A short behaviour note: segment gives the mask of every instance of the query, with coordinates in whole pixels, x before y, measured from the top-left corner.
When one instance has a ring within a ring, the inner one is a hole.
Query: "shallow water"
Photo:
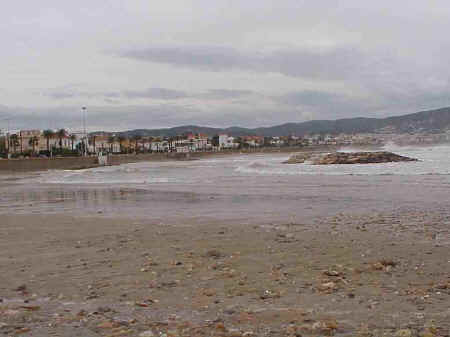
[[[9,178],[7,187],[0,188],[0,213],[70,213],[80,215],[128,216],[143,217],[152,222],[214,221],[253,222],[294,222],[309,221],[315,217],[335,214],[342,211],[355,213],[396,209],[433,208],[446,207],[450,194],[450,146],[391,148],[385,150],[420,159],[420,162],[377,164],[316,166],[304,164],[288,165],[282,163],[290,154],[263,154],[241,155],[180,162],[147,162],[75,171],[51,171],[19,177]]]

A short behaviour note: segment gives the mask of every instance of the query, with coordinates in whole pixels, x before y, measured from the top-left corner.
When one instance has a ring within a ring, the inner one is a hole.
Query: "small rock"
[[[402,329],[398,330],[395,334],[395,337],[412,337],[413,335],[411,330],[409,329]]]
[[[111,329],[115,327],[114,323],[109,321],[104,321],[106,322],[103,322],[98,325],[97,324],[97,328],[104,329]]]
[[[20,311],[11,309],[8,309],[2,312],[2,314],[6,316],[15,316],[20,314]]]
[[[18,328],[20,329],[16,329],[14,333],[17,335],[20,334],[26,333],[31,331],[31,329],[27,328]]]
[[[28,305],[30,306],[21,306],[21,308],[22,308],[29,311],[35,311],[40,310],[40,306],[34,306]]]
[[[150,330],[146,331],[145,331],[139,334],[139,337],[153,337],[155,336],[153,332]]]
[[[141,307],[149,307],[149,304],[141,302],[136,302],[135,305]]]
[[[234,308],[230,307],[228,309],[227,307],[224,311],[225,314],[230,315],[234,314],[236,312]]]
[[[333,291],[337,289],[337,285],[336,283],[331,281],[331,282],[322,283],[319,288],[320,291]]]
[[[204,255],[207,257],[218,259],[222,257],[223,255],[220,251],[213,249],[215,250],[211,250],[209,251]]]
[[[101,313],[105,313],[113,311],[112,310],[112,309],[108,307],[103,307],[101,306],[97,308],[97,312]]]
[[[324,274],[328,276],[335,277],[340,276],[341,274],[340,272],[333,270],[326,270],[328,271],[324,271]]]
[[[21,291],[23,292],[27,290],[27,286],[24,284],[23,284],[19,286],[14,290],[17,291]]]
[[[217,292],[213,289],[204,289],[203,291],[203,295],[210,297],[215,295],[216,293]]]

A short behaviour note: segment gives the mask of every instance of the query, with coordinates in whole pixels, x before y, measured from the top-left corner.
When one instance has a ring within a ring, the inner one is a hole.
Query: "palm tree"
[[[142,137],[141,140],[141,144],[142,152],[146,151],[145,150],[145,143],[148,142],[148,138]]]
[[[23,141],[22,132],[19,133],[20,147],[20,153],[23,154]]]
[[[47,152],[51,153],[50,152],[50,147],[49,143],[50,139],[54,137],[55,133],[52,130],[48,129],[49,130],[44,130],[43,134],[46,139],[47,145]]]
[[[10,137],[10,146],[14,147],[13,148],[14,153],[16,153],[16,147],[20,145],[19,142],[19,138],[17,134],[12,134]]]
[[[58,130],[57,134],[59,141],[60,152],[62,155],[62,148],[63,144],[62,139],[66,137],[66,131],[65,129],[62,129]]]
[[[70,136],[71,144],[71,149],[73,153],[74,150],[74,143],[77,138],[78,137],[74,134],[71,134]]]
[[[37,146],[39,142],[39,138],[35,136],[32,136],[29,140],[28,144],[31,146],[32,146],[32,152],[35,153],[35,147]]]
[[[121,135],[119,135],[118,138],[120,149],[121,154],[123,151],[123,143],[126,139],[126,137]]]
[[[151,136],[150,135],[147,139],[148,143],[149,143],[148,152],[152,152],[152,144],[154,140],[155,139]]]
[[[112,136],[108,137],[108,143],[110,147],[110,149],[109,149],[112,154],[113,150],[113,145],[116,139],[116,137],[115,136]]]
[[[138,150],[138,143],[139,141],[142,137],[139,135],[134,135],[132,138],[132,139],[135,143],[135,151],[137,154]]]
[[[176,138],[174,135],[173,137],[169,137],[168,142],[169,140],[169,151],[172,152],[173,152],[174,145],[173,143],[175,142]],[[176,145],[175,146],[176,148]]]
[[[89,142],[93,147],[94,153],[96,153],[96,137],[97,137],[96,135],[92,135],[89,141]]]
[[[156,143],[156,152],[160,152],[160,147],[162,139],[160,137],[156,137],[152,139],[153,140],[151,141]]]
[[[244,143],[242,138],[240,137],[238,137],[234,139],[234,143],[237,143],[238,145],[237,149],[238,147],[238,149],[242,149],[243,145],[243,143]]]

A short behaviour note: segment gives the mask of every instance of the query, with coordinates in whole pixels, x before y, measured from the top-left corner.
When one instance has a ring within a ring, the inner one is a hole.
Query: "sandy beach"
[[[0,239],[1,257],[1,331],[7,335],[22,333],[32,336],[138,336],[146,331],[152,331],[146,335],[189,336],[288,336],[311,335],[367,335],[396,334],[401,328],[412,332],[446,336],[450,327],[449,297],[450,291],[448,241],[450,216],[442,213],[408,212],[358,215],[344,214],[329,218],[319,219],[312,224],[255,225],[198,225],[194,224],[149,226],[145,221],[131,221],[100,218],[79,218],[68,216],[3,216]]]
[[[198,184],[194,194],[189,182],[151,184],[150,190],[144,193],[145,185],[112,188],[110,184],[95,187],[46,182],[46,176],[30,177],[2,184],[0,239],[0,332],[6,336],[248,336],[448,336],[450,329],[450,210],[445,199],[448,183],[440,177],[328,177],[320,176],[259,178],[254,181],[233,170],[234,183],[227,175],[211,183]],[[151,164],[150,169],[173,175],[189,170],[188,176],[206,162],[174,164]],[[144,168],[131,166],[131,175],[140,175]],[[258,208],[249,211],[245,220],[241,215],[246,205]],[[90,180],[95,171],[85,171],[83,179]],[[291,211],[285,217],[276,212],[281,209]],[[168,215],[164,218],[157,212],[158,208]],[[276,181],[280,195],[272,188]],[[63,173],[49,172],[50,178]],[[222,168],[222,161],[212,163]],[[298,189],[287,188],[298,183]],[[250,162],[249,167],[260,167]]]

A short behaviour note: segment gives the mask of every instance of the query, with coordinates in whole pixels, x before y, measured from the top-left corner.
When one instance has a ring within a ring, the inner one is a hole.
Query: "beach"
[[[6,335],[43,336],[429,336],[447,336],[450,332],[450,210],[448,206],[449,177],[447,163],[436,161],[446,149],[409,149],[405,154],[422,159],[417,163],[378,164],[367,166],[318,168],[319,174],[306,166],[281,166],[287,154],[241,155],[228,158],[211,158],[190,162],[141,163],[74,171],[53,171],[1,177],[0,224],[0,331]]]

